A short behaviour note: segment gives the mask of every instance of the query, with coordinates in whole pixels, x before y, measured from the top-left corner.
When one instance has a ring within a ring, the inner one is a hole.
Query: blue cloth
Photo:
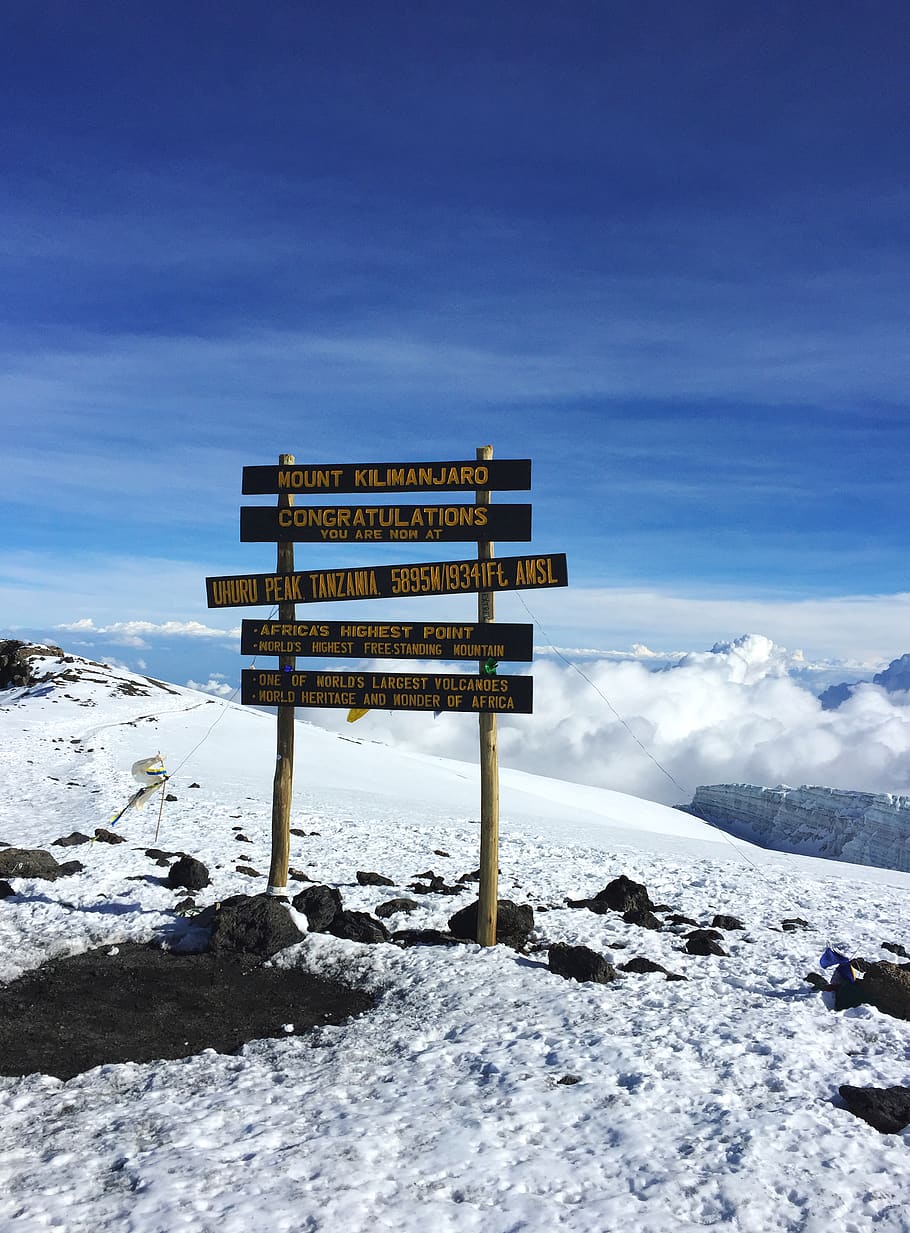
[[[819,961],[820,966],[826,969],[834,966],[840,979],[852,983],[855,979],[850,959],[846,956],[827,946]]]

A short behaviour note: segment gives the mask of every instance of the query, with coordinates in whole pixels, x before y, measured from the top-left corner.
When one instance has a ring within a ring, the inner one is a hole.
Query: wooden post
[[[497,717],[495,713],[481,711],[479,715],[480,747],[481,820],[481,850],[477,942],[483,946],[494,946],[496,942],[498,895],[499,827],[499,787],[497,733]],[[490,592],[478,592],[478,619],[481,623],[494,621],[494,594]],[[494,556],[494,543],[482,540],[478,544],[478,560],[491,560]],[[476,449],[477,461],[487,461],[493,458],[493,446],[483,446]],[[478,490],[474,498],[477,505],[490,505],[490,490]]]
[[[279,705],[277,709],[277,756],[273,787],[272,818],[272,845],[267,894],[286,898],[290,853],[290,814],[293,784],[295,709],[294,705]],[[289,573],[294,571],[294,545],[292,541],[279,541],[277,547],[277,573]],[[292,602],[279,603],[278,620],[283,623],[296,620],[296,605]],[[279,659],[279,673],[296,668],[296,657],[282,655]],[[293,506],[293,494],[283,492],[278,495],[278,508]],[[279,466],[294,465],[295,455],[279,455]]]

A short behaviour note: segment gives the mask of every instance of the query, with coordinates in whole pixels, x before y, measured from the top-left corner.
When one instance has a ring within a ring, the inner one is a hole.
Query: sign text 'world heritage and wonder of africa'
[[[241,654],[366,659],[489,660],[527,662],[533,659],[532,626],[528,624],[497,623],[370,621],[297,621],[293,622],[244,620],[242,624]]]
[[[456,593],[468,593],[561,587],[568,584],[566,556],[560,553],[498,558],[298,572],[211,577],[206,579],[208,608],[215,608],[380,598],[395,598]]]
[[[242,542],[428,542],[489,540],[523,542],[531,541],[531,506],[508,504],[493,505],[450,504],[442,505],[290,506],[286,507],[262,506],[240,507],[240,537]]]
[[[241,699],[243,704],[265,706],[291,706],[419,711],[456,711],[464,713],[495,712],[528,714],[532,712],[533,682],[530,676],[479,676],[453,673],[448,675],[418,672],[339,672],[247,669],[242,672]]]
[[[244,495],[284,493],[317,495],[323,493],[378,493],[391,492],[506,490],[525,491],[531,488],[531,460],[523,459],[419,463],[382,463],[323,465],[247,466],[243,468],[242,491]]]

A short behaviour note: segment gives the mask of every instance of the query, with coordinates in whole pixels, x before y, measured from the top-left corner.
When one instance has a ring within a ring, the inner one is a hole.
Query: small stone
[[[233,836],[236,841],[246,844],[250,844],[252,842],[242,833],[238,832]]]
[[[395,898],[378,905],[374,910],[376,916],[382,919],[386,919],[397,913],[410,913],[420,906],[417,901],[407,898]]]
[[[712,918],[711,927],[722,930],[744,930],[746,926],[742,921],[735,917],[730,915],[717,914]]]
[[[433,854],[442,857],[448,857],[451,855],[446,851],[437,849],[433,851]]]
[[[910,953],[901,944],[888,942],[881,942],[881,948],[906,959],[910,959]]]
[[[330,922],[326,931],[337,937],[361,943],[377,943],[390,941],[390,935],[383,923],[366,913],[349,910],[341,910]]]
[[[556,1081],[558,1085],[570,1086],[578,1084],[581,1080],[579,1076],[572,1074],[566,1074]]]
[[[302,882],[312,882],[313,880],[305,873],[294,867],[289,867],[288,873],[289,878],[295,881]]]
[[[672,914],[667,919],[667,923],[671,925],[685,925],[694,927],[698,927],[698,922],[695,920],[687,916],[679,914]]]
[[[303,830],[298,828],[291,827],[289,829],[289,833],[298,837],[306,837],[307,833]]]
[[[188,915],[195,911],[196,907],[196,902],[193,897],[189,896],[177,902],[172,909],[173,912],[180,915]]]
[[[394,932],[391,941],[405,948],[420,945],[439,945],[444,946],[465,945],[465,939],[457,938],[450,933],[434,929],[407,929]]]
[[[781,923],[781,927],[783,931],[788,932],[803,930],[811,928],[808,922],[801,918],[786,918]]]
[[[615,980],[616,972],[612,965],[601,955],[586,946],[574,946],[563,943],[555,943],[548,949],[548,966],[550,971],[566,979],[571,979],[581,982],[609,983]]]
[[[831,987],[825,977],[815,972],[809,972],[803,978],[804,982],[808,983],[817,990],[826,992],[830,991]]]
[[[480,880],[480,868],[461,875],[455,880],[460,883],[475,882]]]
[[[259,877],[264,876],[252,867],[247,865],[238,865],[234,871],[251,877]]]
[[[8,881],[0,879],[0,899],[11,897],[16,893]]]
[[[620,875],[593,897],[596,902],[605,904],[609,909],[620,912],[624,912],[632,910],[652,910],[652,903],[645,886],[630,879],[625,875]]]
[[[126,842],[126,837],[115,833],[105,828],[99,827],[95,829],[94,836],[95,840],[102,843],[115,845]]]
[[[165,802],[175,802],[179,799],[175,794],[171,793],[167,793],[165,796]]]
[[[694,931],[688,935],[685,948],[686,952],[693,955],[708,956],[706,955],[726,956],[727,952],[722,948],[712,935],[712,930],[700,929]]]
[[[68,836],[62,837],[55,841],[52,846],[69,847],[91,842],[91,837],[75,830]]]
[[[310,930],[314,932],[326,932],[329,924],[342,909],[342,899],[337,889],[323,885],[313,884],[298,893],[292,900],[292,906],[306,915]]]
[[[395,882],[391,879],[379,873],[368,871],[357,871],[356,876],[357,882],[363,886],[394,886]]]
[[[72,860],[58,864],[57,877],[69,876],[83,872],[85,867],[79,860]]]
[[[662,930],[662,923],[650,910],[633,909],[623,913],[623,918],[624,922],[628,923],[652,930]]]
[[[639,974],[645,974],[657,972],[667,974],[667,970],[659,964],[644,957],[636,957],[621,965],[619,970]]]
[[[198,789],[200,788],[200,784],[195,782],[188,785],[188,787],[192,789]]]
[[[170,888],[184,888],[191,891],[203,889],[211,883],[209,872],[204,863],[187,855],[183,855],[170,867],[166,883]]]

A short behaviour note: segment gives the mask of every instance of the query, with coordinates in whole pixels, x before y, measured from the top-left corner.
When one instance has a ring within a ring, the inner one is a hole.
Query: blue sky
[[[905,4],[537,3],[112,3],[13,2],[4,6],[0,61],[3,125],[0,140],[0,410],[5,445],[0,517],[0,633],[77,638],[58,628],[81,621],[85,646],[175,679],[240,669],[238,651],[216,633],[240,622],[205,610],[203,576],[271,568],[271,548],[238,543],[241,468],[291,450],[301,462],[459,459],[490,441],[499,456],[534,459],[535,548],[569,553],[571,590],[525,598],[561,647],[684,649],[754,629],[816,657],[881,663],[907,648],[908,274],[908,9]],[[503,619],[527,619],[514,596],[499,605]],[[337,565],[339,551],[317,546],[308,561]],[[465,601],[448,600],[432,611],[460,616]],[[395,561],[401,549],[373,548],[369,559]]]

